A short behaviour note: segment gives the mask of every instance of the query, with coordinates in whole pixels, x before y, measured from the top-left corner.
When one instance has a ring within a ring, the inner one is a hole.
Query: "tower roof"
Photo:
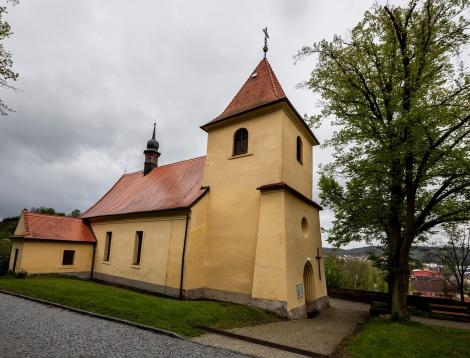
[[[311,136],[315,145],[319,143],[315,136],[302,117],[293,106],[286,96],[284,91],[279,82],[267,59],[263,58],[241,88],[223,112],[213,120],[200,127],[205,130],[210,126],[214,124],[261,107],[280,102],[285,102],[294,113],[302,125]]]
[[[284,92],[267,59],[263,59],[255,69],[242,87],[223,112],[210,123],[215,122],[260,106],[265,105],[286,97]]]

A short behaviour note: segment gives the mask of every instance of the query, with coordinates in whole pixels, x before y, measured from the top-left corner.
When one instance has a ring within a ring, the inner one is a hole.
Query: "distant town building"
[[[410,280],[413,289],[420,294],[426,296],[443,296],[444,288],[444,279],[440,272],[433,271],[425,269],[426,270],[421,269],[419,270],[413,270]]]

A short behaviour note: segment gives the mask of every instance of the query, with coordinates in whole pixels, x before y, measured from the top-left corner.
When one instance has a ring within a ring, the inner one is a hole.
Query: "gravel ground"
[[[358,323],[364,323],[369,315],[370,304],[360,303],[336,299],[330,299],[330,307],[325,309],[312,319],[288,320],[250,327],[230,329],[227,331],[239,334],[302,349],[326,355],[333,353],[342,340],[344,338],[352,334]],[[279,350],[249,343],[215,334],[209,334],[192,339],[194,341],[215,346],[224,347],[247,354],[251,354],[262,357],[298,357],[300,356]]]
[[[195,357],[219,357],[240,358],[246,356],[219,349],[205,346],[139,329],[122,324],[83,315],[4,294],[0,294],[0,357],[4,358],[17,357],[45,357],[49,358],[60,357]]]

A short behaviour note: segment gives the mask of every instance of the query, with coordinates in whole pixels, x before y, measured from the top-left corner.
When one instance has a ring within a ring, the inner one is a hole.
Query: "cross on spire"
[[[266,57],[268,50],[267,40],[269,37],[269,36],[268,32],[267,27],[263,29],[264,35],[265,35],[264,40],[264,45],[263,49],[264,53],[264,59],[266,59]]]

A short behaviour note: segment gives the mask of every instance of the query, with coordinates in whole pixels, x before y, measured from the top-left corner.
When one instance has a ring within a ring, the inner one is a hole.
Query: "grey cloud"
[[[20,79],[17,84],[21,92],[0,92],[0,96],[16,110],[9,117],[0,119],[0,217],[17,215],[22,208],[45,205],[68,212],[75,208],[85,210],[105,192],[123,172],[142,169],[142,150],[151,133],[152,123],[157,118],[162,164],[205,154],[206,134],[198,127],[221,113],[262,57],[263,36],[261,29],[267,25],[271,34],[268,57],[287,94],[302,114],[318,112],[318,97],[308,91],[295,89],[296,84],[307,79],[314,65],[313,60],[304,61],[294,66],[292,57],[301,46],[344,32],[357,22],[373,1],[269,1],[167,1],[121,1],[44,0],[40,1],[24,1],[9,10],[8,19],[15,34],[5,45],[12,53]],[[317,147],[315,151],[315,164],[330,160],[330,153]],[[321,142],[332,133],[329,127],[316,132]],[[331,220],[331,214],[325,211],[322,215],[327,223]],[[319,190],[313,188],[317,199]]]

